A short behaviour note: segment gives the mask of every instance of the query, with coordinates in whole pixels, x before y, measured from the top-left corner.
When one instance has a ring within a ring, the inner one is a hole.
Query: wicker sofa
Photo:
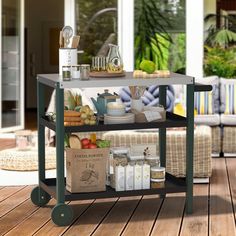
[[[201,79],[197,79],[197,82],[209,84],[213,86],[212,94],[213,96],[212,105],[214,108],[210,115],[207,109],[202,109],[202,114],[198,114],[195,118],[195,124],[200,125],[207,125],[211,127],[212,135],[212,153],[217,156],[222,155],[235,155],[236,151],[236,92],[234,92],[236,88],[236,79],[228,79],[220,78],[216,76],[212,76]],[[198,96],[202,96],[202,98],[209,95],[209,92],[202,92],[196,95]],[[197,100],[195,97],[195,102]]]

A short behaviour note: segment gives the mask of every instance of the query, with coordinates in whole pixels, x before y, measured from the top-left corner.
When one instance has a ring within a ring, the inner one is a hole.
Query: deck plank
[[[144,196],[137,208],[135,212],[129,222],[122,235],[128,236],[130,235],[141,236],[145,235],[149,235],[155,222],[156,216],[160,208],[163,199],[161,199],[156,195],[157,196],[154,195],[150,196]]]
[[[42,227],[35,235],[40,236],[46,236],[44,235],[51,236],[57,236],[63,234],[69,227],[70,226],[60,227],[56,226],[52,221],[51,219],[47,224]],[[69,203],[73,210],[75,220],[76,219],[87,210],[88,207],[92,204],[94,200],[86,200],[82,201],[74,201]]]
[[[120,235],[126,224],[139,202],[141,198],[141,196],[137,196],[139,197],[123,197],[119,199],[119,200],[100,225],[96,231],[93,235],[99,236],[101,235],[105,236]]]
[[[27,186],[9,197],[3,201],[1,202],[0,207],[0,217],[1,217],[9,212],[26,200],[29,199],[31,190],[32,190],[33,186]]]
[[[175,236],[179,235],[180,225],[181,225],[182,217],[184,211],[185,201],[185,194],[183,193],[174,193],[176,194],[171,194],[169,195],[165,198],[162,206],[152,231],[151,235],[155,236],[158,235],[163,235],[161,236],[168,235]]]
[[[234,158],[226,158],[226,164],[228,171],[229,178],[231,193],[234,209],[235,218],[236,220],[236,183],[235,185],[236,181],[236,159]]]
[[[38,208],[34,206],[30,199],[28,199],[20,205],[16,207],[13,211],[11,211],[7,214],[0,218],[0,235],[4,235],[5,233],[9,231],[14,227],[16,226],[25,219],[35,212]]]
[[[0,189],[0,202],[8,198],[12,195],[13,195],[19,191],[26,187],[27,186],[13,186],[9,187]]]
[[[37,232],[40,228],[50,220],[51,212],[52,209],[56,202],[53,198],[45,207],[40,208],[37,210],[31,215],[6,234],[7,236],[26,235],[32,235]]]
[[[91,234],[98,226],[109,211],[114,205],[116,203],[117,199],[118,198],[113,198],[109,199],[99,199],[95,201],[89,209],[85,211],[85,213],[81,215],[78,219],[63,235],[73,236],[74,235],[81,235],[86,236]]]
[[[10,148],[14,148],[16,146],[16,142],[15,139],[9,138],[10,139],[4,138],[6,139],[1,139],[0,150],[8,149]]]
[[[213,170],[212,177],[210,181],[210,221],[209,230],[210,236],[220,235],[223,236],[236,235],[234,218],[229,187],[227,175],[226,171],[225,158],[221,158],[217,159],[213,159]]]
[[[193,209],[193,213],[191,214],[186,214],[185,212],[181,229],[181,236],[204,236],[208,235],[208,199],[209,185],[207,184],[195,184],[194,187],[194,194]]]

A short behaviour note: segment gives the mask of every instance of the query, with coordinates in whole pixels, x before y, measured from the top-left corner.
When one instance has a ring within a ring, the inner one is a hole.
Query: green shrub
[[[236,48],[234,47],[224,48],[217,46],[212,48],[205,45],[204,71],[205,76],[216,75],[220,77],[227,78],[231,78],[236,77]]]

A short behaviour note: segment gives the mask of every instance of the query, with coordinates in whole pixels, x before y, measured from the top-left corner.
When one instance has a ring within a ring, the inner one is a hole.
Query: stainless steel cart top
[[[78,79],[73,79],[70,81],[63,81],[61,76],[57,74],[38,74],[37,79],[42,83],[55,88],[59,82],[59,88],[88,88],[105,87],[109,87],[114,86],[112,87],[129,86],[139,86],[162,85],[167,85],[180,84],[184,85],[189,84],[194,84],[194,79],[193,77],[175,73],[170,72],[170,77],[166,78],[147,78],[149,79],[141,78],[133,78],[133,72],[126,72],[126,74],[124,77],[104,78],[92,78],[83,81]]]

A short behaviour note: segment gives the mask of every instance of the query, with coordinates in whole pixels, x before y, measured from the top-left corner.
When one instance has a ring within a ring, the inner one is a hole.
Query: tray
[[[120,77],[124,77],[125,75],[125,71],[124,71],[120,73],[109,73],[105,71],[99,72],[91,71],[93,72],[90,72],[89,76],[95,78],[111,78]]]

